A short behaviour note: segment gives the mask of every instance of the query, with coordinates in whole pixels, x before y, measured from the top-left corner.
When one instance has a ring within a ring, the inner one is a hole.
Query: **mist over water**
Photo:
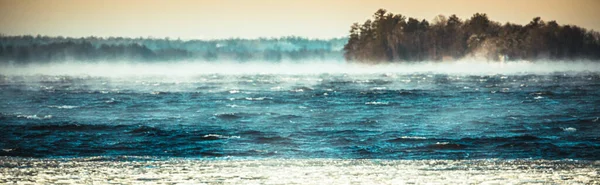
[[[279,63],[265,62],[247,62],[243,63],[237,62],[169,62],[147,63],[123,62],[98,62],[94,63],[78,62],[70,62],[22,65],[4,65],[0,67],[0,75],[58,75],[81,76],[110,77],[159,76],[186,77],[197,75],[214,74],[236,75],[243,74],[286,74],[290,75],[299,74],[378,74],[391,73],[402,74],[425,73],[463,75],[517,74],[546,74],[556,72],[600,72],[600,62],[588,61],[546,61],[530,62],[526,61],[504,62],[490,62],[478,60],[460,60],[462,61],[444,62],[396,63],[384,64],[366,64],[322,61],[310,62],[283,62]]]

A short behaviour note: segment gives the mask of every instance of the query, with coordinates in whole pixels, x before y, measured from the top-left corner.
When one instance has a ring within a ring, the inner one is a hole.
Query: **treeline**
[[[347,61],[372,62],[435,61],[457,60],[466,57],[485,58],[489,60],[553,60],[564,60],[583,59],[596,60],[600,59],[600,34],[574,25],[560,25],[555,21],[546,22],[537,17],[525,26],[511,23],[502,24],[490,20],[486,14],[477,13],[470,18],[463,21],[455,15],[448,17],[440,15],[431,22],[406,17],[402,15],[389,13],[383,8],[374,13],[373,20],[368,20],[362,24],[356,23],[351,26],[348,43],[344,47],[344,55]]]
[[[96,37],[74,38],[39,36],[8,36],[0,35],[0,63],[13,63],[17,64],[38,63],[43,63],[59,61],[141,61],[145,62],[178,61],[219,61],[223,60],[230,61],[268,61],[272,62],[312,60],[343,60],[343,47],[347,39],[339,38],[326,40],[310,39],[298,37],[243,39],[199,40],[183,41],[179,39],[174,40],[167,38],[162,39],[146,38],[130,38],[114,37],[104,38]]]

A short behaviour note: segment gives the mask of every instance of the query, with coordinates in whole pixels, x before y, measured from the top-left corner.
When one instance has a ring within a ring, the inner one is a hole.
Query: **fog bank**
[[[301,74],[381,74],[388,73],[401,74],[424,73],[470,75],[517,74],[544,74],[558,72],[600,72],[600,63],[589,61],[546,61],[530,62],[526,61],[506,62],[490,62],[474,60],[464,60],[452,62],[436,62],[402,63],[380,64],[374,65],[337,62],[310,62],[300,63],[284,62],[280,63],[258,62],[249,62],[245,63],[231,62],[183,62],[161,63],[102,62],[96,63],[74,62],[64,62],[44,64],[16,65],[3,64],[0,68],[0,75],[17,76],[26,75],[61,75],[76,76],[81,75],[103,77],[153,76],[188,76],[212,74],[242,75],[247,74],[286,74],[290,75]]]

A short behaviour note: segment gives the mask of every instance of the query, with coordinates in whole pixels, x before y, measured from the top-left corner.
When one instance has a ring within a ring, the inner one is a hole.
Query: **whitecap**
[[[203,138],[214,138],[212,137],[216,138],[229,139],[238,139],[242,137],[238,136],[227,136],[216,134],[206,134],[208,135],[204,135]]]
[[[244,99],[251,101],[261,101],[266,99],[270,99],[267,97],[259,97],[255,98],[247,97]]]
[[[544,98],[545,97],[540,96],[537,96],[533,98],[536,99],[536,100]]]
[[[110,103],[114,103],[117,101],[113,98],[112,98],[109,100],[105,101],[105,103],[112,104]]]
[[[568,132],[573,132],[577,131],[577,129],[572,127],[566,127],[568,128],[563,128],[562,127],[563,131]]]
[[[47,106],[51,108],[66,109],[73,109],[78,107],[79,106],[65,105],[59,105],[61,106],[55,105],[51,105],[53,106]]]
[[[242,106],[234,104],[228,104],[225,106],[233,108],[240,107],[244,107],[246,106]]]
[[[290,91],[295,92],[300,92],[311,91],[315,89],[308,87],[299,87],[301,88],[297,88]]]
[[[369,105],[387,105],[390,103],[388,102],[380,102],[375,101],[371,102],[367,102],[364,104]]]
[[[418,140],[427,139],[426,137],[414,136],[403,136],[400,138],[405,139],[413,139],[417,140],[418,138]]]
[[[54,116],[50,115],[41,116],[35,115],[17,115],[17,118],[35,119],[38,120],[46,119],[50,119]]]
[[[231,94],[235,94],[241,92],[238,90],[230,90],[229,93]]]
[[[388,88],[384,87],[372,87],[374,88],[370,88],[370,90],[385,90]]]

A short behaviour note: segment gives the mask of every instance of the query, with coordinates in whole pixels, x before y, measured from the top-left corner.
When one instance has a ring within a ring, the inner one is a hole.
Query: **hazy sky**
[[[559,24],[575,24],[589,29],[600,30],[600,0],[426,0],[256,0],[0,0],[0,33],[10,35],[36,34],[55,36],[61,35],[77,37],[95,35],[95,36],[156,37],[160,38],[164,37],[188,39],[205,39],[239,37],[246,38],[287,36],[292,35],[316,38],[326,38],[346,36],[352,22],[363,22],[380,8],[407,16],[430,20],[440,14],[447,15],[456,14],[464,20],[477,12],[486,13],[494,21],[527,24],[533,17],[540,16],[545,20],[557,20]]]

